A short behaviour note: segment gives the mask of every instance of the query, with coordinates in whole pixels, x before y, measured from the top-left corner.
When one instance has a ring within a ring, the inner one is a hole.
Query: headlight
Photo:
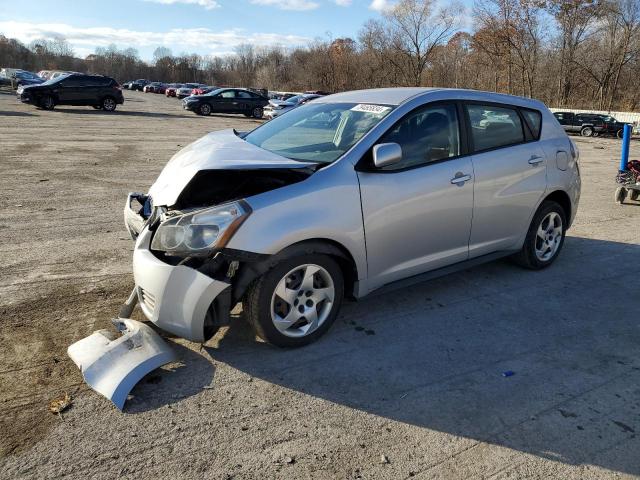
[[[188,214],[169,219],[159,226],[150,245],[153,250],[163,251],[170,255],[185,256],[199,256],[206,255],[211,249],[224,247],[233,234],[251,212],[249,205],[241,200],[223,205],[198,211]]]

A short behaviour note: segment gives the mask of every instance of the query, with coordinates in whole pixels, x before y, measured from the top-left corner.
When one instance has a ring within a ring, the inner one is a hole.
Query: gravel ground
[[[0,467],[4,478],[355,478],[378,479],[425,478],[554,478],[571,479],[634,478],[640,474],[640,322],[636,275],[640,264],[640,203],[619,206],[613,203],[613,183],[621,142],[609,139],[579,139],[583,188],[579,213],[556,265],[542,272],[526,272],[503,260],[396,292],[345,305],[333,329],[318,343],[299,350],[280,350],[257,341],[239,314],[205,346],[170,338],[181,361],[150,374],[134,389],[123,413],[83,384],[81,374],[64,353],[69,344],[108,324],[132,287],[131,262],[132,243],[124,231],[121,212],[127,191],[145,191],[173,153],[209,131],[232,127],[248,130],[258,123],[240,116],[199,117],[181,110],[177,100],[158,95],[126,92],[126,103],[112,115],[82,107],[62,107],[50,112],[17,103],[12,93],[0,91],[0,245],[3,264],[0,280]],[[61,417],[48,413],[48,402],[68,391],[74,403]]]

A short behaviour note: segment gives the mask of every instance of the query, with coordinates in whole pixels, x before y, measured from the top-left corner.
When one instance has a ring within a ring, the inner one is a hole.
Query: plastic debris
[[[515,373],[515,372],[510,370],[506,370],[508,371],[504,371],[502,374],[503,377],[510,377],[516,374]]]
[[[56,414],[60,414],[67,409],[72,405],[72,398],[66,391],[64,396],[53,400],[49,403],[49,412]]]

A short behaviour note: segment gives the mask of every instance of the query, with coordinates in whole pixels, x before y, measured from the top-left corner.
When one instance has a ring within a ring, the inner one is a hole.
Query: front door
[[[365,166],[358,174],[360,184],[368,267],[368,288],[373,289],[393,281],[459,262],[467,259],[473,207],[473,172],[471,158],[462,154],[458,113],[456,104],[428,104],[408,114],[383,136],[378,143],[399,143],[404,156],[400,163],[379,169]]]

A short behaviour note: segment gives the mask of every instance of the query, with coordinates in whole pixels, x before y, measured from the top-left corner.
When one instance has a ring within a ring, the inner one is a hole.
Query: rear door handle
[[[536,155],[532,155],[528,161],[528,163],[532,165],[536,165],[543,162],[544,160],[545,159],[541,156]]]
[[[461,172],[457,172],[455,177],[451,179],[450,183],[455,185],[462,184],[463,184],[471,179],[471,175],[467,174],[462,174]]]

